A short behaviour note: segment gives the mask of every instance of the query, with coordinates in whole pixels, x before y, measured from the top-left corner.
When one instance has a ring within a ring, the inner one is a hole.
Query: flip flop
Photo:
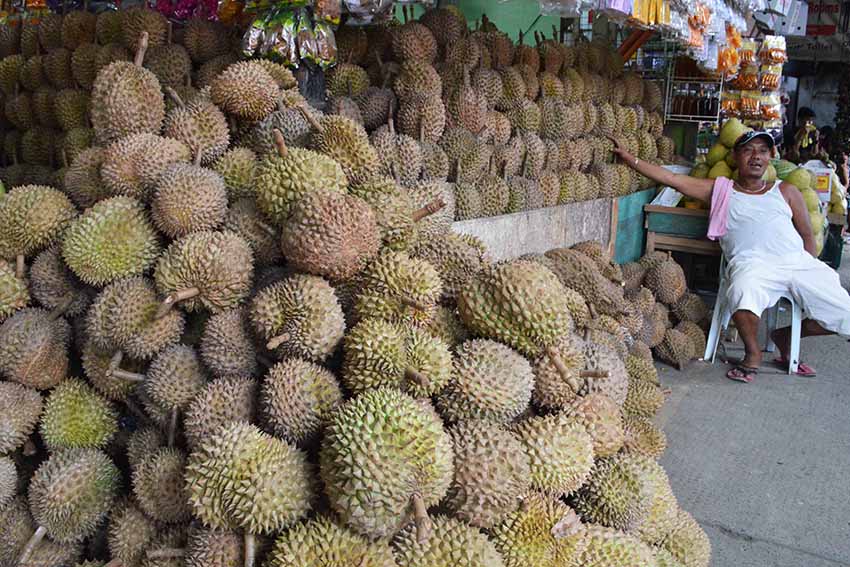
[[[797,370],[795,374],[804,377],[814,377],[817,375],[816,370],[803,362],[799,362],[798,365]],[[779,357],[773,361],[782,368],[786,369],[788,368],[789,360]]]
[[[731,380],[746,383],[751,383],[759,372],[758,368],[751,367],[740,364],[737,364],[726,373],[726,377]]]

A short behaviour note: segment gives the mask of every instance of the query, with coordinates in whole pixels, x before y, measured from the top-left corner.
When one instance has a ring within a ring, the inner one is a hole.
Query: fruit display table
[[[646,253],[658,250],[676,251],[697,254],[716,256],[720,255],[720,248],[718,243],[707,239],[706,234],[708,226],[708,210],[652,205],[647,205],[643,208],[646,214],[645,227],[647,231],[646,240]]]

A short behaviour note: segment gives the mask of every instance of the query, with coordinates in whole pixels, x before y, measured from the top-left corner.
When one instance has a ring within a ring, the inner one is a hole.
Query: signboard
[[[789,57],[794,60],[815,61],[828,61],[845,62],[850,61],[850,34],[841,34],[830,36],[812,36],[800,37],[786,36],[786,41]]]
[[[810,160],[802,166],[809,171],[812,177],[812,187],[817,193],[820,201],[827,203],[830,201],[831,193],[831,177],[832,169],[819,160]]]
[[[808,18],[806,32],[806,36],[833,36],[837,34],[843,34],[848,32],[847,17],[847,12],[850,7],[850,3],[838,0],[815,0],[808,3]]]

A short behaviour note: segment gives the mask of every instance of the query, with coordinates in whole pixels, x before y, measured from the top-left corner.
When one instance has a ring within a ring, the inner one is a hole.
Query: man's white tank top
[[[795,256],[804,251],[803,240],[793,225],[791,209],[779,189],[781,181],[777,180],[771,189],[761,195],[749,195],[733,189],[730,198],[727,222],[727,232],[720,240],[721,247],[728,261],[738,261],[749,258],[768,259],[772,257],[780,257]]]

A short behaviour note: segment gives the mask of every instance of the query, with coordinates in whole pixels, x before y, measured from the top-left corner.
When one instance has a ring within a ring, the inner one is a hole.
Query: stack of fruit
[[[669,259],[654,257],[640,276],[619,269],[595,242],[536,256],[493,265],[479,240],[449,232],[461,199],[448,181],[408,170],[413,145],[395,129],[437,99],[414,96],[432,76],[421,59],[400,57],[439,42],[424,23],[445,34],[461,24],[452,10],[437,10],[386,35],[400,56],[398,120],[371,134],[349,117],[308,108],[287,69],[267,62],[218,62],[217,24],[193,23],[182,34],[190,60],[206,61],[195,73],[200,92],[142,64],[155,49],[177,52],[156,13],[132,8],[118,13],[113,28],[125,44],[137,43],[134,59],[109,62],[93,76],[89,110],[92,146],[80,149],[57,185],[17,183],[0,201],[0,282],[0,565],[34,566],[327,566],[478,566],[701,567],[709,565],[710,541],[692,517],[679,506],[657,458],[665,448],[664,434],[650,421],[665,401],[649,346],[680,361],[685,349],[655,298],[681,308],[681,321],[698,320]],[[458,149],[453,166],[466,184],[479,159]],[[494,57],[509,50],[498,31],[486,34]],[[414,147],[440,155],[439,144],[422,139]],[[590,44],[577,52],[590,61],[602,52]],[[465,150],[467,129],[447,136]],[[464,33],[438,45],[478,42]],[[520,114],[535,106],[530,100],[509,107]],[[525,145],[521,166],[528,172],[531,157]],[[513,140],[535,140],[524,131]]]

